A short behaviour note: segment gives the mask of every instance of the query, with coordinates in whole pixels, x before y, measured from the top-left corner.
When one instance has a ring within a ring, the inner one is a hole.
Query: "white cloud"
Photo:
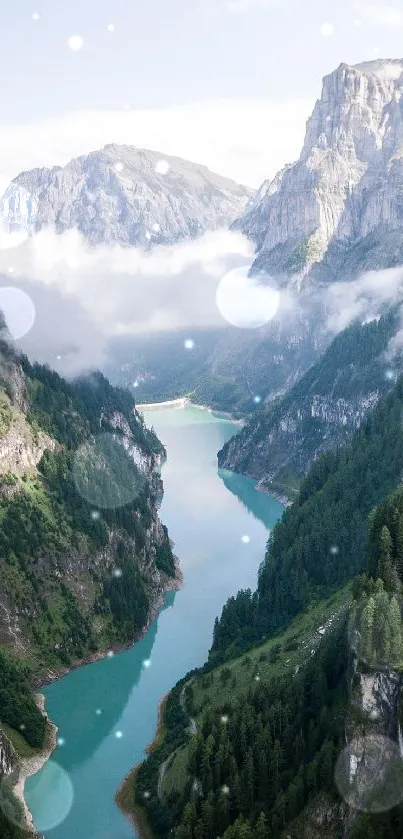
[[[402,6],[390,5],[386,5],[382,3],[362,3],[360,2],[356,4],[356,9],[363,19],[376,25],[383,25],[393,27],[403,27],[403,10]]]
[[[332,333],[336,334],[347,326],[357,317],[362,321],[374,317],[379,314],[382,308],[401,301],[403,294],[403,266],[379,271],[366,272],[355,280],[331,284],[326,291],[326,306],[329,313],[327,323],[327,327]]]
[[[223,230],[173,245],[157,247],[150,251],[118,246],[90,247],[76,230],[59,235],[49,230],[43,230],[18,248],[2,254],[13,264],[13,284],[31,297],[37,314],[34,327],[20,343],[22,349],[40,360],[55,364],[55,359],[61,355],[61,371],[68,374],[102,363],[108,341],[117,335],[131,335],[185,328],[194,329],[212,326],[221,327],[226,325],[217,308],[215,299],[216,289],[222,275],[235,266],[252,262],[252,246],[242,235]]]
[[[305,122],[313,107],[314,102],[301,99],[282,102],[260,99],[227,99],[206,101],[162,110],[142,110],[100,111],[76,111],[30,124],[0,125],[0,193],[4,192],[10,180],[22,171],[39,166],[65,165],[70,159],[113,142],[130,144],[159,151],[163,154],[180,156],[206,165],[212,170],[245,184],[258,187],[266,176],[272,176],[287,162],[291,162],[298,157],[303,142]]]

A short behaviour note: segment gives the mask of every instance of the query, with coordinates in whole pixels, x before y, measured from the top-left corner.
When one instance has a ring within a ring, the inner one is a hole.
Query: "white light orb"
[[[230,271],[221,279],[216,292],[216,303],[221,314],[231,325],[246,329],[260,327],[268,323],[275,315],[278,309],[280,298],[278,290],[271,285],[269,277],[265,277],[267,284],[262,282],[263,277],[248,277],[249,266],[241,266]]]
[[[155,166],[155,172],[158,174],[165,175],[169,172],[170,168],[170,165],[166,160],[162,159],[158,161],[157,162]]]
[[[35,814],[35,828],[41,833],[49,831],[61,824],[67,817],[73,804],[74,796],[73,784],[67,772],[53,760],[48,760],[40,772],[32,777],[29,798],[29,805]]]
[[[184,345],[185,349],[190,350],[194,348],[194,341],[191,339],[187,339],[184,341]]]
[[[397,743],[378,733],[371,733],[367,735],[359,735],[349,742],[338,758],[335,769],[335,781],[341,795],[350,807],[364,812],[377,813],[388,811],[399,804],[403,798],[403,764]]]
[[[25,292],[18,288],[6,286],[0,288],[0,310],[4,316],[8,330],[15,341],[23,337],[29,332],[33,325],[35,320],[35,307],[30,297]]]
[[[323,37],[329,37],[333,35],[334,33],[334,29],[335,29],[333,24],[329,22],[326,22],[321,25],[321,29],[320,30]]]
[[[76,34],[71,36],[70,36],[67,41],[68,46],[73,52],[77,52],[81,50],[83,46],[84,42],[84,40],[81,35]]]

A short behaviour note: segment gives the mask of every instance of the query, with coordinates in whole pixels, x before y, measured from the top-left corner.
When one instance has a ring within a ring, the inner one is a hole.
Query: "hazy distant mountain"
[[[51,225],[58,233],[76,227],[92,244],[111,243],[146,246],[150,243],[167,243],[190,237],[228,225],[241,214],[252,190],[211,172],[204,166],[174,157],[164,156],[160,153],[124,145],[110,144],[102,149],[72,160],[64,167],[35,169],[21,173],[13,180],[0,202],[0,217],[9,230],[22,229],[34,232]]]
[[[376,267],[390,267],[403,262],[403,240],[401,234],[403,217],[403,60],[376,60],[353,66],[342,64],[323,80],[322,93],[307,124],[305,141],[299,160],[287,166],[271,181],[266,181],[249,203],[242,218],[234,224],[256,242],[258,253],[255,267],[265,267],[269,272],[289,276],[296,274],[302,280],[307,274],[325,281],[349,277],[361,270]]]

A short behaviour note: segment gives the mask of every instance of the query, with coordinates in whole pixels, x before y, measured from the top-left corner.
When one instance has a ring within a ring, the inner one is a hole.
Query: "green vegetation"
[[[173,827],[175,837],[190,837],[227,836],[242,837],[242,826],[252,838],[264,826],[270,836],[279,836],[282,829],[319,789],[332,789],[334,760],[343,737],[343,710],[347,700],[347,678],[346,612],[344,608],[312,656],[310,648],[298,670],[290,660],[294,647],[301,649],[312,644],[311,625],[313,615],[307,616],[281,636],[220,668],[210,669],[208,664],[198,673],[191,674],[186,684],[186,704],[188,712],[195,715],[198,732],[189,742],[185,729],[188,721],[181,718],[180,694],[182,681],[169,696],[171,712],[164,715],[165,739],[139,769],[136,778],[136,800],[146,811],[156,836],[166,836]],[[159,768],[164,759],[169,761],[160,799],[157,794]],[[346,603],[347,590],[337,603]]]
[[[337,336],[313,366],[280,398],[268,405],[261,405],[253,414],[236,439],[226,444],[219,454],[219,463],[259,478],[268,475],[267,487],[287,492],[287,486],[281,490],[281,484],[287,484],[286,475],[303,477],[314,459],[321,453],[346,442],[351,436],[355,428],[358,414],[370,409],[377,395],[386,394],[393,384],[395,376],[393,371],[386,377],[385,350],[399,327],[399,310],[394,309],[380,319],[364,324],[354,322]],[[292,479],[291,488],[298,487],[298,480]],[[328,418],[322,416],[318,405],[322,406]],[[291,491],[290,497],[293,501],[296,493]],[[401,362],[396,359],[397,369]]]
[[[5,474],[0,480],[0,548],[4,603],[4,628],[1,640],[10,646],[15,635],[11,619],[18,613],[19,652],[29,660],[38,677],[48,668],[66,666],[114,643],[131,641],[145,624],[150,607],[150,592],[140,567],[151,562],[169,576],[174,576],[174,563],[166,529],[154,540],[148,534],[156,514],[160,483],[155,470],[157,459],[166,453],[154,432],[147,429],[128,391],[112,387],[100,373],[70,384],[47,368],[14,355],[5,344],[0,343],[4,384],[17,378],[25,389],[26,409],[22,412],[9,384],[6,398],[11,400],[13,411],[29,423],[37,439],[44,431],[57,443],[52,449],[47,448],[35,470],[28,475]],[[123,433],[154,473],[152,482],[137,466],[124,444]]]
[[[7,724],[18,732],[23,725],[24,737],[29,746],[37,748],[42,746],[45,732],[45,719],[37,707],[30,689],[30,670],[18,660],[0,649],[0,725]]]
[[[20,825],[24,825],[24,815],[22,805],[14,796],[11,783],[9,779],[3,777],[0,787],[0,799],[1,803],[0,812],[0,836],[4,839],[27,839],[27,836],[32,836],[32,834],[28,834],[26,828]]]
[[[257,407],[252,398],[257,394],[266,397],[269,385],[270,393],[283,391],[285,382],[294,378],[296,368],[303,373],[317,357],[317,350],[309,336],[297,345],[290,343],[280,348],[277,332],[265,330],[254,330],[253,339],[249,330],[242,331],[236,328],[225,328],[223,323],[224,328],[192,331],[194,346],[191,351],[184,349],[184,341],[189,337],[189,333],[173,332],[121,341],[110,350],[116,361],[107,368],[110,379],[130,387],[137,380],[135,395],[139,403],[159,402],[189,395],[194,403],[205,404],[214,409],[241,416],[254,413]]]
[[[260,569],[257,592],[252,596],[250,592],[241,592],[226,603],[220,621],[216,621],[212,650],[213,657],[231,645],[235,655],[254,641],[286,624],[316,597],[323,596],[364,570],[366,563],[367,518],[371,508],[396,487],[401,478],[403,458],[403,426],[401,420],[403,405],[403,379],[399,379],[393,391],[382,399],[370,417],[355,434],[351,442],[343,449],[323,455],[312,467],[300,490],[299,497],[272,531],[265,558]]]
[[[172,832],[175,839],[246,839],[308,835],[297,830],[304,822],[305,808],[317,801],[326,811],[328,835],[338,839],[343,829],[338,793],[334,785],[334,764],[344,744],[354,650],[362,670],[403,669],[403,488],[395,489],[401,479],[403,459],[403,382],[401,378],[345,448],[325,455],[312,466],[296,501],[273,530],[259,574],[257,592],[243,591],[228,601],[214,627],[213,644],[208,661],[202,669],[189,674],[169,695],[164,716],[165,736],[136,774],[134,801],[144,809],[155,835],[164,839]],[[355,816],[351,836],[401,836],[403,823],[403,806],[384,814]],[[162,763],[166,772],[158,782]],[[313,826],[313,810],[308,821]]]

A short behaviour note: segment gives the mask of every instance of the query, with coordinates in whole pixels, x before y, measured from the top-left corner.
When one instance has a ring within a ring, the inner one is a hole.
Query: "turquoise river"
[[[243,587],[255,588],[257,571],[262,558],[269,531],[282,513],[282,506],[266,494],[257,491],[253,480],[229,472],[217,470],[216,451],[239,429],[234,423],[215,417],[207,411],[188,406],[146,410],[146,422],[153,426],[168,450],[167,461],[163,468],[164,494],[160,516],[168,528],[184,574],[184,588],[167,594],[164,606],[144,637],[129,650],[73,671],[44,690],[49,715],[59,728],[59,746],[41,771],[26,781],[26,799],[38,830],[48,839],[133,839],[134,831],[114,803],[115,793],[131,767],[140,761],[155,732],[159,700],[185,673],[204,662],[211,644],[213,623],[227,598]]]

